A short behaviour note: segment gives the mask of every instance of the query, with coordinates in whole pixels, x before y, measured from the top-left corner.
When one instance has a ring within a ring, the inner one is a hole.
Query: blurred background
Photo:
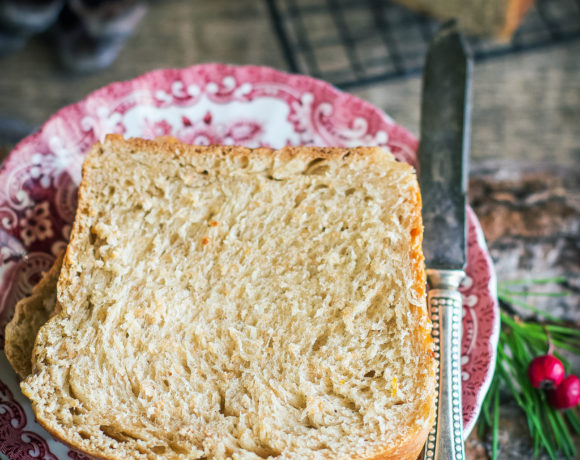
[[[570,296],[549,298],[532,298],[528,300],[580,328],[580,0],[413,0],[414,9],[407,9],[405,0],[162,0],[148,2],[133,0],[0,0],[0,159],[4,158],[21,138],[37,129],[55,110],[84,98],[88,93],[111,82],[130,79],[153,69],[186,66],[207,62],[263,65],[322,78],[380,107],[402,125],[418,135],[421,81],[420,74],[427,42],[444,18],[459,15],[476,57],[472,124],[470,201],[483,226],[500,280],[563,276]],[[524,418],[514,401],[507,398],[503,400],[499,434],[501,459],[532,458],[532,449]],[[475,429],[467,443],[468,458],[487,459],[490,452],[489,436],[478,437]],[[525,319],[531,315],[522,310],[515,312]]]
[[[4,18],[0,25],[0,139],[4,153],[25,134],[37,128],[57,109],[81,99],[90,91],[114,81],[129,79],[147,71],[163,67],[183,67],[203,62],[268,65],[280,69],[309,74],[325,79],[377,105],[416,134],[418,130],[420,90],[420,71],[427,40],[439,23],[430,17],[385,0],[170,0],[151,2],[127,0],[0,0],[0,12]],[[504,43],[495,38],[470,38],[478,60],[475,73],[472,151],[472,160],[546,161],[566,165],[580,160],[580,2],[576,0],[538,0],[518,25],[512,41],[504,31],[482,25],[484,34],[504,34]],[[17,14],[8,15],[16,4]]]

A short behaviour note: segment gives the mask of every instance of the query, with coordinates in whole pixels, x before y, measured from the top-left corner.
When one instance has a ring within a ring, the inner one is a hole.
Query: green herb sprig
[[[561,297],[570,294],[566,289],[553,292],[539,292],[527,289],[541,285],[556,284],[561,288],[566,285],[566,279],[558,277],[541,279],[507,281],[498,284],[498,297],[500,302],[501,328],[498,344],[496,368],[491,385],[483,403],[478,425],[478,433],[481,438],[487,433],[491,432],[492,447],[492,460],[498,459],[498,435],[500,412],[500,391],[507,390],[513,397],[526,416],[530,435],[533,442],[534,458],[544,451],[553,460],[563,457],[571,460],[579,457],[572,438],[572,432],[580,436],[580,419],[577,408],[571,409],[561,412],[553,409],[548,403],[544,393],[533,387],[528,379],[527,370],[530,363],[536,356],[546,354],[548,347],[554,347],[553,354],[562,361],[567,373],[571,372],[570,364],[558,350],[566,350],[574,354],[580,355],[580,330],[576,324],[572,326],[552,315],[529,304],[522,300],[523,296]],[[534,313],[538,320],[525,322],[519,319],[512,306],[517,306]]]

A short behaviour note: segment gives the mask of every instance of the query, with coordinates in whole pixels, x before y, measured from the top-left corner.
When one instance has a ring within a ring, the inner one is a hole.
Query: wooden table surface
[[[498,269],[498,275],[512,278],[525,272],[531,253],[533,261],[529,273],[541,276],[543,272],[563,274],[578,282],[580,278],[580,191],[580,62],[580,40],[531,52],[489,60],[475,66],[472,139],[473,191],[472,201],[484,225]],[[81,99],[88,93],[111,82],[132,78],[144,72],[163,67],[182,67],[205,62],[266,65],[285,70],[287,68],[263,0],[195,0],[173,0],[153,3],[146,17],[113,66],[102,73],[86,76],[69,76],[60,71],[49,46],[40,39],[32,40],[21,52],[0,60],[0,159],[8,152],[22,131],[40,126],[56,109]],[[420,78],[409,78],[390,81],[351,92],[382,108],[398,122],[417,134],[419,116]],[[525,425],[515,405],[506,403],[501,433],[502,458],[529,458],[529,441],[522,430]],[[472,435],[467,443],[468,458],[488,458],[489,441]],[[577,322],[580,318],[580,297],[574,294],[560,312]],[[563,215],[554,215],[551,203],[557,203]],[[564,265],[553,252],[563,255]],[[538,189],[544,193],[538,202]],[[505,224],[510,218],[514,226]]]
[[[149,70],[165,67],[182,67],[212,61],[240,64],[260,64],[282,69],[287,68],[263,0],[195,0],[174,0],[154,3],[140,27],[111,68],[99,74],[88,76],[67,76],[58,67],[49,46],[40,39],[31,41],[22,52],[0,60],[0,118],[19,121],[34,127],[39,126],[48,116],[61,107],[79,100],[91,91],[113,81],[129,79]],[[478,64],[475,69],[472,149],[472,161],[497,159],[513,162],[546,161],[572,165],[580,159],[580,40],[534,52],[503,57]],[[420,79],[415,77],[390,81],[352,92],[382,108],[396,120],[416,133],[418,129],[420,89]],[[0,132],[0,143],[10,144]]]

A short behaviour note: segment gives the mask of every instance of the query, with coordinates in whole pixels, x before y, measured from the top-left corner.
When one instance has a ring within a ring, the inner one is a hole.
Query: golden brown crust
[[[108,134],[105,139],[103,144],[118,143],[125,148],[129,147],[137,150],[149,150],[154,149],[159,154],[169,157],[176,157],[185,155],[210,154],[228,156],[265,155],[270,155],[275,152],[282,153],[281,158],[285,157],[285,152],[290,158],[299,155],[304,155],[313,159],[318,157],[335,158],[347,158],[351,156],[366,156],[377,151],[378,147],[364,147],[360,146],[352,149],[336,147],[314,147],[288,146],[277,150],[265,147],[255,148],[250,148],[238,146],[224,146],[220,145],[200,146],[184,144],[179,142],[174,138],[164,136],[151,140],[136,138],[125,139],[119,134]],[[91,149],[83,166],[83,175],[88,162],[91,156],[102,150],[102,144],[97,143]]]
[[[530,9],[533,4],[533,0],[509,0],[506,11],[505,23],[497,35],[499,39],[509,40],[517,28],[526,12]]]
[[[252,149],[240,147],[220,146],[200,147],[181,144],[172,139],[147,140],[139,139],[124,140],[120,135],[110,135],[105,139],[104,144],[119,144],[119,146],[107,146],[111,148],[123,147],[136,150],[155,150],[157,154],[173,158],[204,153],[235,156],[250,155],[271,155],[275,150],[266,148]],[[435,393],[426,398],[422,408],[422,417],[429,422],[425,425],[415,426],[411,434],[404,439],[380,447],[358,458],[381,459],[415,459],[421,451],[434,418],[434,405]],[[413,231],[411,235],[412,249],[410,256],[413,260],[415,276],[415,288],[417,298],[423,298],[425,294],[425,277],[421,247],[422,242],[421,199],[418,185],[415,185],[416,191],[415,196],[410,197],[415,208]],[[348,159],[350,155],[367,155],[376,152],[376,148],[343,149],[339,148],[286,147],[280,151],[290,156],[305,155],[314,159],[319,157]],[[83,165],[83,177],[79,190],[79,194],[77,216],[89,211],[89,201],[87,195],[90,172],[94,159],[104,151],[102,143],[97,143],[92,148]],[[418,320],[418,326],[414,333],[418,337],[418,342],[424,346],[426,363],[433,364],[431,349],[429,322],[425,309],[418,307],[410,307]],[[75,219],[71,233],[72,238],[64,257],[63,268],[69,268],[75,263],[70,254],[75,254],[77,242],[75,236],[83,233],[83,219]],[[34,407],[39,423],[56,438],[76,449],[83,451],[97,458],[115,458],[104,456],[98,452],[89,450],[69,440],[63,439],[54,429],[47,420],[42,419]],[[57,291],[61,292],[60,284],[71,282],[60,277]],[[65,315],[64,310],[58,315]]]
[[[54,304],[47,297],[54,295],[62,261],[62,254],[55,261],[49,271],[45,273],[40,281],[33,289],[31,295],[22,299],[17,303],[12,320],[6,325],[5,334],[5,354],[12,367],[21,378],[27,377],[31,372],[31,360],[33,347],[36,335],[41,326],[48,320],[54,308]]]
[[[517,28],[526,12],[531,8],[534,0],[505,0],[505,7],[501,18],[491,27],[485,27],[473,17],[468,18],[474,23],[467,22],[461,22],[461,17],[459,17],[460,23],[466,32],[474,34],[495,37],[501,41],[505,41],[509,40]],[[418,12],[428,14],[440,20],[446,20],[454,17],[442,7],[436,8],[439,6],[436,1],[427,5],[424,1],[410,0],[396,0],[397,2],[406,6]],[[465,10],[468,11],[467,4]]]

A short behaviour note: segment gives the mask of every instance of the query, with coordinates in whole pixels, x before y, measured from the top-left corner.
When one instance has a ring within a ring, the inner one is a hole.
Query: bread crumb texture
[[[83,451],[107,458],[223,458],[242,459],[276,458],[410,458],[419,452],[432,422],[434,402],[434,370],[425,305],[421,242],[420,197],[413,169],[379,148],[340,149],[288,148],[280,150],[187,146],[138,140],[125,141],[112,136],[92,149],[84,164],[77,214],[58,284],[58,312],[40,330],[33,353],[33,373],[21,384],[40,422],[55,435]]]

